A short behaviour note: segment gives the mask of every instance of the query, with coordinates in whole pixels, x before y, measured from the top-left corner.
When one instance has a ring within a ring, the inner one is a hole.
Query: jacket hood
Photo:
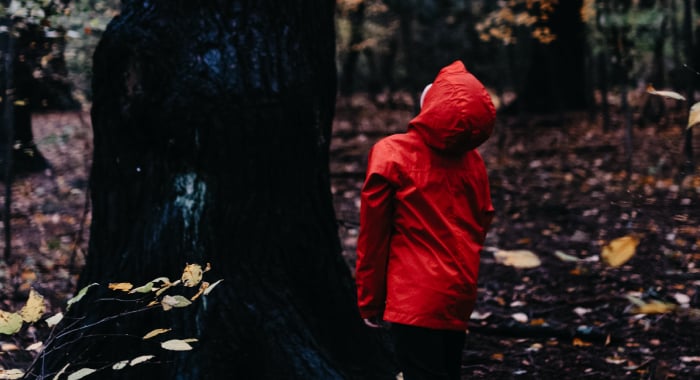
[[[468,72],[461,61],[456,61],[441,70],[425,95],[420,113],[409,122],[409,129],[414,128],[421,136],[428,145],[438,150],[453,154],[463,153],[479,146],[489,138],[493,130],[496,112],[490,96],[482,84],[475,76]]]

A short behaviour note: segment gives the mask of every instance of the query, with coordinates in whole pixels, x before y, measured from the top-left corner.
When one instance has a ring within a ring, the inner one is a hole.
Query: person
[[[405,380],[426,379],[459,379],[462,353],[468,322],[476,300],[479,256],[494,213],[485,165],[476,148],[488,139],[493,130],[496,112],[490,97],[483,85],[467,70],[461,61],[456,61],[442,69],[423,93],[420,113],[408,123],[407,132],[386,137],[375,144],[369,152],[367,174],[361,191],[360,228],[357,245],[356,282],[360,315],[369,327],[379,327],[389,321],[398,362]]]

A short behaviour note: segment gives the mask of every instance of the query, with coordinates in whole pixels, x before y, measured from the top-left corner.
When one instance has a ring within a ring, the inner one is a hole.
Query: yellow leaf
[[[685,101],[686,99],[685,97],[678,93],[673,91],[657,91],[650,83],[647,87],[647,92],[652,95],[663,96],[661,97],[669,98],[677,100]]]
[[[496,261],[501,264],[518,268],[534,268],[540,266],[541,264],[539,257],[532,252],[527,250],[513,250],[509,251],[503,250],[499,250],[493,253]]]
[[[171,329],[170,329],[158,328],[160,329],[155,329],[144,335],[142,339],[145,340],[149,339],[158,335],[171,331]]]
[[[143,355],[133,359],[129,362],[129,366],[134,366],[141,363],[146,362],[156,356],[153,355]]]
[[[574,338],[572,344],[575,347],[587,347],[592,345],[592,343],[586,342],[582,340],[579,338]]]
[[[635,314],[662,314],[671,312],[676,309],[677,305],[673,304],[656,301],[652,301],[652,302],[633,308],[632,311]]]
[[[185,268],[182,275],[181,280],[185,287],[193,287],[199,284],[202,280],[203,272],[201,265],[197,264],[188,264]]]
[[[622,265],[632,258],[636,252],[636,248],[640,242],[636,237],[630,236],[625,236],[620,238],[615,239],[603,247],[601,254],[602,260],[608,265],[612,267],[618,267]]]
[[[690,108],[688,125],[687,128],[689,129],[694,127],[700,124],[700,102],[699,102],[697,103],[696,103]]]
[[[24,377],[24,373],[22,370],[18,369],[10,369],[8,370],[0,369],[0,380],[10,380],[19,379],[23,377]]]
[[[19,347],[16,345],[12,343],[6,343],[2,342],[4,343],[0,343],[0,351],[4,352],[13,351],[19,350]]]
[[[41,318],[45,311],[46,307],[44,301],[44,297],[37,292],[33,288],[30,291],[29,297],[25,306],[21,309],[19,313],[24,321],[28,323],[32,323],[37,321]]]
[[[11,335],[17,333],[21,329],[23,321],[21,316],[17,313],[13,313],[7,312],[0,310],[0,334]]]
[[[192,346],[190,345],[186,342],[182,340],[177,339],[173,339],[161,343],[161,347],[167,350],[176,351],[187,351],[192,350]]]
[[[112,290],[118,290],[122,291],[127,292],[133,288],[133,285],[130,283],[111,283],[107,286]]]

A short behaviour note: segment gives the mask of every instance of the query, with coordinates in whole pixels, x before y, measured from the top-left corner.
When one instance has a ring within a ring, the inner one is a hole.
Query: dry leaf
[[[43,342],[39,341],[30,345],[25,348],[26,351],[35,351],[40,352],[43,348]]]
[[[161,302],[161,304],[163,307],[164,311],[168,311],[174,307],[176,308],[185,307],[191,305],[191,301],[184,297],[180,295],[172,296],[166,295]]]
[[[149,360],[156,356],[152,355],[142,355],[131,360],[129,363],[130,366],[134,366],[138,364],[140,364]]]
[[[0,380],[10,380],[19,379],[23,377],[24,377],[24,373],[22,370],[18,369],[10,369],[8,370],[0,369]]]
[[[129,364],[129,360],[123,360],[114,364],[112,367],[113,370],[120,370],[124,368]]]
[[[68,364],[65,364],[53,378],[53,380],[58,380],[61,375],[65,372],[68,367],[69,367],[70,363],[66,363]]]
[[[650,83],[647,87],[647,92],[650,94],[660,96],[677,100],[685,101],[686,99],[685,97],[678,93],[673,91],[665,91],[667,90],[657,91]]]
[[[631,236],[626,236],[615,239],[603,247],[601,254],[601,258],[606,264],[612,267],[618,267],[622,265],[632,258],[636,252],[636,248],[640,241],[635,237]]]
[[[188,264],[185,268],[182,275],[181,280],[185,287],[193,287],[199,284],[202,280],[203,272],[201,265],[197,264]]]
[[[513,318],[513,319],[521,323],[527,323],[529,319],[527,315],[524,313],[515,313],[510,316]]]
[[[3,352],[14,351],[19,350],[19,347],[16,345],[12,343],[8,343],[2,342],[4,343],[0,343],[0,351]]]
[[[108,288],[112,290],[117,290],[127,292],[133,288],[133,284],[129,283],[109,283]]]
[[[97,371],[95,369],[87,368],[82,368],[77,371],[70,374],[67,378],[67,380],[78,380],[83,378]]]
[[[541,262],[537,255],[530,251],[526,250],[513,250],[509,251],[503,250],[499,250],[493,253],[496,261],[501,264],[518,268],[534,268],[540,266]]]
[[[67,305],[66,310],[68,310],[72,304],[79,302],[85,295],[89,289],[90,288],[94,286],[99,285],[98,283],[93,283],[91,284],[86,286],[79,291],[76,296],[67,301]]]
[[[130,293],[147,293],[152,291],[154,284],[154,282],[150,282],[142,286],[130,290]]]
[[[693,105],[690,109],[689,114],[689,119],[687,129],[693,128],[699,124],[700,124],[700,102],[698,102]]]
[[[158,335],[171,331],[171,329],[170,329],[158,328],[160,329],[155,329],[144,335],[142,339],[145,340],[149,339]]]
[[[48,326],[48,327],[52,327],[58,324],[63,318],[63,314],[64,313],[60,312],[50,317],[45,320]]]
[[[0,310],[0,334],[12,335],[16,333],[21,329],[23,322],[22,317],[17,313],[13,313],[7,312]]]
[[[606,357],[605,360],[607,363],[614,364],[623,364],[628,360],[618,357],[619,356],[614,356],[612,357]]]
[[[174,340],[169,340],[161,343],[161,347],[167,350],[176,351],[187,351],[192,350],[192,346],[190,345],[186,342],[182,340],[176,339],[172,339]]]
[[[586,342],[582,340],[579,338],[574,338],[572,342],[572,345],[575,347],[587,347],[592,345],[592,343]]]
[[[223,281],[223,279],[221,279],[217,281],[208,286],[205,290],[204,288],[203,295],[205,296],[209,294],[213,289],[215,287]]]
[[[30,291],[29,297],[25,306],[21,309],[19,313],[24,321],[28,323],[32,323],[38,321],[43,315],[46,309],[44,301],[44,297],[37,292],[33,288]]]
[[[662,314],[671,312],[676,309],[677,305],[658,301],[653,301],[637,307],[632,309],[632,313],[637,314]]]

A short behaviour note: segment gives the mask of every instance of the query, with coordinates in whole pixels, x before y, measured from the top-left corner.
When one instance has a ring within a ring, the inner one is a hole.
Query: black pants
[[[465,331],[459,330],[438,330],[393,323],[391,327],[391,332],[394,341],[398,362],[405,380],[460,380],[461,372],[461,363],[462,353],[465,341]]]

